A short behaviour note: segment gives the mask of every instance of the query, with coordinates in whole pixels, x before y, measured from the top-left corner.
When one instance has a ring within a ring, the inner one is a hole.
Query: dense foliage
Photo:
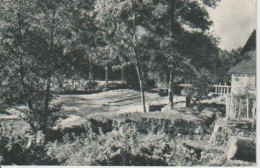
[[[215,139],[212,142],[210,134],[203,134],[203,137],[199,132],[194,134],[180,135],[167,134],[161,130],[148,129],[146,133],[140,131],[133,125],[125,124],[115,125],[111,131],[103,133],[100,128],[99,132],[94,132],[91,128],[90,122],[85,124],[85,132],[80,135],[76,135],[73,133],[64,134],[62,139],[45,142],[45,136],[39,131],[35,137],[29,130],[17,131],[14,127],[6,125],[1,125],[1,135],[3,150],[3,164],[9,164],[13,163],[17,164],[58,165],[100,165],[113,166],[117,165],[134,166],[142,166],[146,165],[155,166],[184,166],[197,165],[220,166],[224,165],[235,166],[235,162],[228,163],[224,154],[223,150],[227,143],[226,134],[231,134],[231,131],[218,132]],[[198,145],[205,146],[205,150],[200,152],[183,145],[190,140],[193,140]],[[253,163],[245,162],[239,162],[238,165],[253,165]],[[237,131],[232,134],[237,134]]]
[[[3,104],[26,103],[31,111],[38,102],[43,103],[43,111],[48,111],[52,97],[52,88],[55,84],[55,78],[59,78],[59,83],[76,75],[93,80],[95,76],[94,71],[95,64],[105,68],[99,73],[104,73],[107,85],[112,70],[121,69],[122,80],[132,83],[132,76],[136,76],[141,93],[141,97],[144,109],[146,112],[144,90],[149,82],[157,78],[154,74],[160,78],[166,74],[163,81],[168,82],[170,107],[173,107],[173,87],[175,83],[188,77],[192,80],[200,80],[197,76],[207,71],[206,75],[212,73],[217,74],[211,66],[219,59],[218,54],[217,39],[209,33],[212,22],[205,7],[215,7],[219,0],[199,1],[185,1],[175,0],[171,1],[165,0],[160,2],[151,0],[141,1],[132,0],[118,1],[93,0],[89,1],[83,0],[76,1],[68,0],[62,1],[56,0],[31,1],[5,0],[1,5],[1,14],[2,20],[1,27],[1,73],[5,78],[1,83],[1,95]],[[132,66],[136,72],[126,71],[126,66]],[[205,71],[198,71],[198,69],[205,69]]]

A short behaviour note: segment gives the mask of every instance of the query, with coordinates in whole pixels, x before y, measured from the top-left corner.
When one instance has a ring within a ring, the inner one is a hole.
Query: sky
[[[235,49],[239,47],[243,47],[252,32],[256,27],[256,0],[222,0],[215,9],[208,9],[210,17],[214,23],[213,27],[211,28],[211,32],[214,32],[215,35],[220,38],[219,43],[219,48],[228,50]]]

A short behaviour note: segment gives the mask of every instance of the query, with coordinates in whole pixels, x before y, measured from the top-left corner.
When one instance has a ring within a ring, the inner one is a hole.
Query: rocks
[[[165,104],[148,104],[147,107],[147,111],[151,112],[158,111],[162,111],[162,109],[167,105]]]
[[[239,160],[255,162],[256,160],[256,144],[254,140],[246,138],[239,137],[233,136],[234,137],[230,137],[228,142],[226,155],[227,159],[231,159],[231,160],[235,159]]]
[[[223,145],[224,142],[223,141],[226,137],[228,132],[227,129],[228,129],[227,126],[227,121],[224,119],[219,119],[217,120],[216,120],[213,132],[212,132],[210,141],[211,143],[212,144],[217,143],[219,145]]]
[[[205,152],[205,149],[201,147],[200,146],[195,144],[196,143],[188,142],[184,142],[183,144],[186,148],[190,150],[190,154],[195,154],[198,159],[201,157],[201,154],[204,150]]]

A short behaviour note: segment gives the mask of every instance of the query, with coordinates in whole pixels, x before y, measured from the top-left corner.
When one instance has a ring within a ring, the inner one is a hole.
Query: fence
[[[220,85],[213,85],[211,86],[215,88],[214,94],[225,95],[229,95],[231,91],[231,90],[230,86],[226,85],[222,85],[218,84]]]
[[[252,122],[255,122],[256,118],[256,102],[254,99],[246,98],[232,97],[232,95],[230,95],[226,97],[226,117],[232,120],[232,119],[241,120],[248,120]]]

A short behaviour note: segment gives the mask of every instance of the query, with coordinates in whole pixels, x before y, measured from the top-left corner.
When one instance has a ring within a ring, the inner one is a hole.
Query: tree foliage
[[[169,105],[173,108],[173,90],[175,82],[179,82],[188,78],[199,81],[201,74],[216,73],[212,65],[221,60],[217,46],[218,40],[209,32],[212,22],[207,11],[208,7],[215,7],[220,0],[165,0],[159,1],[149,0],[55,0],[5,0],[0,4],[1,20],[0,28],[1,32],[0,52],[1,56],[1,73],[4,77],[1,83],[1,104],[26,104],[32,112],[42,110],[47,114],[51,107],[51,103],[56,85],[67,78],[72,78],[76,75],[93,79],[93,64],[104,66],[107,83],[111,67],[123,69],[127,65],[135,67],[136,73],[133,73],[138,80],[144,112],[146,111],[144,90],[150,78],[155,79],[154,75],[149,75],[156,72],[165,74],[165,80],[169,82]],[[90,75],[84,75],[87,71]]]

